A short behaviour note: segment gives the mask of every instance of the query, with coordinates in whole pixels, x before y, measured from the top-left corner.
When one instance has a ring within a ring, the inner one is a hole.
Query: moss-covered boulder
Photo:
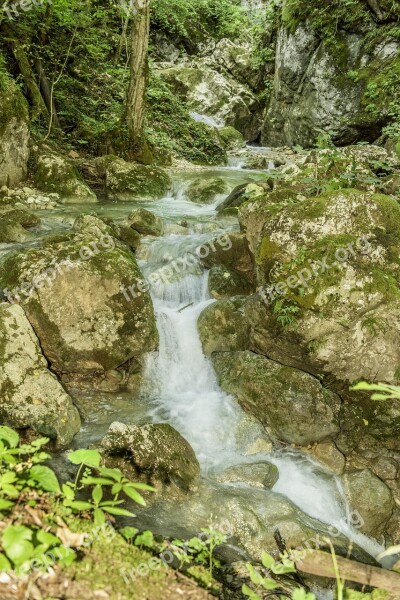
[[[36,335],[20,306],[0,303],[0,422],[18,429],[31,428],[41,434],[56,440],[59,445],[68,444],[79,430],[80,426],[79,414],[72,401],[54,375],[48,370],[47,363],[43,355]]]
[[[361,517],[363,522],[360,531],[372,537],[379,538],[384,532],[395,508],[395,504],[391,490],[384,482],[374,475],[370,469],[365,469],[360,471],[353,471],[345,474],[344,479],[344,487],[351,508],[357,511]]]
[[[229,126],[225,126],[227,127],[222,127],[218,129],[218,135],[223,145],[226,149],[231,150],[243,147],[245,143],[242,133],[233,127]]]
[[[339,431],[339,414],[341,403],[337,395],[322,387],[317,379],[299,370],[283,366],[260,355],[245,350],[245,352],[222,352],[213,355],[213,362],[219,382],[223,390],[234,395],[244,409],[256,416],[265,426],[269,428],[277,439],[294,444],[305,445],[335,436]]]
[[[177,431],[167,424],[151,424],[140,426],[128,426],[121,423],[114,422],[100,444],[109,456],[124,456],[125,460],[139,473],[147,474],[151,479],[167,483],[172,482],[188,487],[200,473],[200,468],[194,452],[190,445]]]
[[[216,266],[211,268],[209,275],[208,284],[209,292],[211,297],[217,300],[226,299],[235,296],[244,296],[252,293],[253,287],[245,277],[239,273],[222,266]]]
[[[0,70],[0,187],[5,185],[12,186],[24,179],[27,173],[27,166],[29,155],[29,115],[27,103],[20,89],[11,78],[2,70]]]
[[[142,276],[132,252],[115,238],[113,229],[94,217],[87,216],[79,218],[72,233],[51,238],[41,247],[9,255],[1,266],[0,275],[0,284],[9,298],[20,303],[23,307],[40,340],[44,353],[56,371],[81,373],[100,372],[114,369],[129,360],[155,348],[158,340],[152,303],[149,293],[142,291]]]
[[[75,167],[72,160],[51,152],[46,152],[36,156],[36,163],[33,172],[33,179],[36,185],[39,189],[48,193],[55,193],[59,194],[61,202],[68,204],[80,204],[78,203],[90,204],[98,202],[95,194],[84,181]]]
[[[212,178],[204,177],[198,177],[191,182],[187,190],[187,195],[190,201],[197,203],[204,204],[213,203],[219,195],[227,193],[229,188],[225,180],[219,177]]]
[[[245,235],[237,233],[229,232],[226,237],[226,243],[221,244],[218,237],[212,240],[206,245],[209,247],[209,252],[200,255],[201,262],[208,268],[212,268],[214,266],[221,265],[242,275],[251,282],[253,279],[253,260],[249,248],[248,242]]]
[[[162,197],[167,193],[171,186],[171,180],[169,175],[162,168],[127,162],[115,156],[108,156],[98,159],[98,163],[104,171],[106,192],[109,199],[123,201],[131,201],[137,198],[158,199]]]
[[[136,209],[128,216],[127,221],[128,225],[134,230],[143,235],[158,236],[162,235],[163,231],[163,223],[162,219],[150,211],[143,208]]]
[[[226,352],[236,350],[243,350],[248,349],[249,345],[250,326],[246,318],[245,305],[245,299],[239,297],[226,300],[222,300],[212,304],[205,309],[201,314],[198,321],[198,329],[204,352],[208,357],[215,352]]]
[[[243,483],[249,486],[254,487],[271,489],[279,479],[279,472],[277,467],[273,464],[266,461],[262,462],[243,464],[230,467],[217,476],[218,481],[225,483]]]
[[[35,215],[26,210],[17,208],[12,208],[12,206],[7,206],[4,208],[0,208],[0,243],[24,242],[32,238],[32,236],[28,230],[40,223],[40,219]]]

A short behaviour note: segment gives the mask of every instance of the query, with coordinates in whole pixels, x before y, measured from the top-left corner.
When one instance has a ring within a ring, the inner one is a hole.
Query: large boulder
[[[339,431],[339,414],[341,402],[337,395],[322,387],[319,381],[308,374],[293,368],[285,367],[264,357],[248,351],[242,352],[222,352],[213,355],[213,362],[219,382],[223,390],[235,396],[243,408],[255,416],[278,439],[292,444],[305,445],[334,437]]]
[[[239,273],[222,266],[215,266],[210,269],[208,283],[209,292],[212,298],[218,300],[230,298],[234,296],[243,296],[252,293],[253,287],[245,277]]]
[[[149,293],[143,290],[143,278],[131,251],[113,236],[114,231],[97,218],[88,216],[78,218],[73,233],[52,237],[40,247],[7,256],[0,271],[0,285],[9,299],[20,303],[38,336],[45,355],[56,371],[78,373],[102,372],[114,369],[129,360],[155,348],[158,340],[152,303]]]
[[[130,426],[115,422],[110,427],[106,435],[103,439],[101,445],[109,456],[124,456],[126,461],[136,469],[138,473],[143,473],[158,481],[167,482],[171,481],[188,487],[201,471],[194,452],[190,445],[177,431],[167,424],[151,424],[140,426]]]
[[[396,83],[390,86],[391,79],[398,68],[399,44],[390,39],[385,42],[384,34],[376,32],[377,46],[363,44],[365,33],[344,28],[340,29],[340,16],[337,20],[334,45],[318,31],[318,25],[306,20],[307,15],[301,16],[297,23],[285,22],[285,18],[290,12],[290,8],[283,12],[284,22],[278,34],[276,53],[275,76],[271,100],[266,115],[262,132],[262,142],[266,145],[278,146],[299,144],[305,147],[313,146],[322,129],[332,133],[334,140],[342,145],[359,140],[373,141],[379,137],[382,127],[387,121],[387,106],[395,93]],[[365,2],[365,21],[372,30],[376,25]],[[374,93],[382,86],[388,90],[387,94]]]
[[[210,356],[215,352],[227,352],[235,350],[246,350],[249,346],[250,328],[248,320],[246,319],[245,302],[244,298],[239,297],[230,299],[218,301],[205,308],[198,319],[198,329],[204,352],[206,356]]]
[[[84,181],[75,167],[72,160],[51,152],[45,152],[37,156],[36,163],[33,173],[33,179],[36,185],[39,189],[48,193],[55,193],[59,194],[61,202],[68,204],[90,204],[98,202],[95,194]]]
[[[240,83],[229,74],[220,72],[209,66],[206,61],[199,60],[192,66],[176,66],[158,71],[159,75],[172,86],[181,97],[186,100],[191,108],[199,113],[207,115],[217,120],[221,126],[226,125],[234,127],[248,140],[252,140],[256,138],[260,130],[260,106],[254,93],[246,86]]]
[[[8,205],[4,208],[0,207],[0,243],[24,242],[32,238],[32,236],[29,229],[39,224],[40,220],[37,216],[23,209],[14,208]]]
[[[27,102],[24,98],[20,89],[11,78],[6,75],[4,71],[0,71],[0,187],[5,185],[12,186],[24,179],[27,173],[27,166],[29,155],[29,115]]]
[[[377,403],[362,395],[349,392],[350,384],[361,379],[397,383],[400,360],[400,293],[398,285],[400,278],[399,242],[400,236],[400,207],[394,199],[388,196],[350,189],[342,189],[314,198],[299,198],[294,202],[290,198],[279,203],[269,202],[269,196],[241,208],[241,220],[255,255],[260,298],[247,307],[252,329],[251,348],[283,364],[299,368],[323,379],[345,399],[341,412],[340,450],[346,453],[355,447],[366,434],[387,440],[389,447],[399,449],[400,408],[397,402]]]
[[[385,531],[388,523],[395,509],[395,505],[391,491],[387,485],[372,473],[371,469],[366,469],[359,471],[353,471],[345,474],[344,479],[346,494],[351,508],[357,511],[361,517],[363,522],[360,530],[367,535],[379,538]]]
[[[191,182],[187,190],[187,195],[190,201],[202,204],[208,204],[214,202],[218,196],[228,192],[229,188],[225,180],[220,177],[209,178],[203,177],[198,177]]]
[[[0,303],[0,421],[14,428],[31,428],[40,433],[56,440],[59,445],[68,444],[81,427],[79,414],[72,401],[56,378],[48,369],[37,338],[21,306]]]
[[[127,162],[115,156],[110,155],[96,160],[97,167],[101,176],[104,176],[107,196],[109,199],[123,201],[131,201],[138,198],[155,199],[160,199],[167,193],[171,186],[171,180],[166,171],[159,167],[145,165]]]
[[[208,268],[212,268],[214,266],[221,265],[242,275],[251,282],[253,279],[253,260],[250,252],[248,243],[245,235],[237,233],[230,232],[226,235],[228,243],[221,244],[218,237],[210,241],[208,244],[211,250],[206,256],[200,255],[201,262]]]

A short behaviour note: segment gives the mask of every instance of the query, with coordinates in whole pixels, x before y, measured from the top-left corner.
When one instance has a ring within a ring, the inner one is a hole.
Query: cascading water
[[[333,527],[375,556],[383,549],[376,542],[359,533],[352,525],[344,493],[339,479],[325,471],[311,459],[295,451],[245,456],[243,443],[236,434],[245,414],[234,399],[219,388],[211,362],[204,356],[197,328],[197,321],[201,312],[212,302],[208,294],[208,278],[196,258],[196,249],[206,242],[210,235],[193,233],[186,236],[166,236],[147,244],[146,262],[141,265],[147,278],[166,264],[173,264],[177,267],[152,290],[160,337],[159,351],[149,356],[146,369],[146,376],[151,409],[150,414],[154,422],[168,422],[186,438],[195,451],[205,477],[213,480],[213,474],[229,466],[266,460],[275,464],[279,470],[279,479],[273,490],[287,497],[307,515]],[[196,213],[205,216],[204,208],[191,203],[191,217]],[[191,257],[189,264],[179,269],[179,258],[185,255]],[[208,206],[208,211],[213,211],[213,207]],[[258,503],[261,496],[257,493]]]

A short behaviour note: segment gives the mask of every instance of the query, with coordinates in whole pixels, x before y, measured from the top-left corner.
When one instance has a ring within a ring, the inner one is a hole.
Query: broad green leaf
[[[16,473],[13,471],[8,471],[4,473],[4,474],[0,476],[0,487],[4,484],[8,484],[13,483],[16,481],[17,477]]]
[[[57,560],[62,564],[66,566],[69,566],[76,558],[76,552],[70,548],[65,546],[59,546],[61,547],[57,547],[56,552]]]
[[[11,564],[7,558],[3,553],[0,553],[0,572],[6,572],[12,569]]]
[[[155,488],[147,484],[141,483],[130,482],[127,484],[125,484],[126,486],[135,488],[136,489],[147,491],[155,491]]]
[[[133,517],[136,515],[135,514],[125,509],[124,509],[117,507],[105,506],[104,509],[108,513],[112,515],[121,516],[126,516]]]
[[[64,484],[62,486],[62,492],[64,496],[67,500],[73,500],[75,496],[74,490],[68,485]]]
[[[15,504],[11,501],[0,498],[0,511],[6,511],[13,507],[14,505]]]
[[[119,469],[115,468],[113,469],[105,467],[100,467],[99,470],[100,475],[104,476],[105,477],[109,477],[115,480],[115,481],[119,481],[122,479],[123,475],[121,471]]]
[[[242,589],[243,594],[249,597],[250,599],[251,600],[261,600],[261,597],[252,590],[245,584],[243,584]]]
[[[82,501],[67,501],[66,505],[76,510],[81,511],[90,510],[94,507],[91,503]]]
[[[152,532],[148,530],[146,530],[135,539],[135,545],[138,546],[144,546],[150,548],[154,547],[154,537]]]
[[[266,552],[262,552],[262,563],[265,568],[270,569],[275,565],[275,561],[273,557],[269,554]]]
[[[97,468],[100,465],[101,457],[100,453],[96,450],[84,449],[80,449],[75,451],[68,454],[68,458],[71,463],[79,465],[83,463],[83,464]]]
[[[61,541],[58,537],[51,533],[43,530],[39,530],[36,536],[37,540],[42,544],[44,544],[48,546],[48,547],[54,545],[60,545]]]
[[[129,540],[133,538],[139,531],[137,528],[127,526],[119,530],[119,532],[125,539]]]
[[[34,547],[30,540],[33,538],[33,531],[27,527],[20,525],[10,525],[4,530],[2,538],[2,544],[8,558],[17,566],[21,565],[32,557]]]
[[[59,483],[55,474],[49,467],[42,465],[35,465],[30,469],[29,474],[32,479],[39,484],[40,488],[45,491],[55,493],[60,491]]]
[[[316,598],[314,594],[310,592],[306,592],[303,588],[299,588],[293,592],[292,599],[295,600],[316,600]]]
[[[17,447],[19,443],[19,436],[17,432],[10,428],[6,426],[0,426],[0,439],[6,441],[9,447],[12,448],[17,448]]]
[[[103,491],[101,485],[96,485],[92,491],[92,498],[95,504],[98,505],[100,502],[103,496]]]
[[[138,504],[146,507],[146,503],[142,496],[136,490],[132,488],[127,486],[123,486],[123,491],[129,498],[133,500]]]
[[[93,513],[94,517],[94,521],[95,525],[99,526],[104,524],[106,521],[106,517],[105,513],[102,509],[98,508],[96,508]]]
[[[86,476],[82,478],[81,483],[85,485],[97,485],[97,484],[101,485],[105,485],[105,486],[114,484],[114,482],[112,479],[108,479],[89,476]]]

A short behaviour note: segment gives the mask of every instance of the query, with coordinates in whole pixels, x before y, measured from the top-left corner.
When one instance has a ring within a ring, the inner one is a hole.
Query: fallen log
[[[341,579],[352,582],[397,593],[396,598],[400,598],[400,574],[381,568],[367,565],[337,556],[336,557]],[[335,571],[333,561],[331,554],[317,550],[313,551],[311,550],[300,560],[296,560],[296,566],[299,571],[309,574],[317,576],[336,579]]]

